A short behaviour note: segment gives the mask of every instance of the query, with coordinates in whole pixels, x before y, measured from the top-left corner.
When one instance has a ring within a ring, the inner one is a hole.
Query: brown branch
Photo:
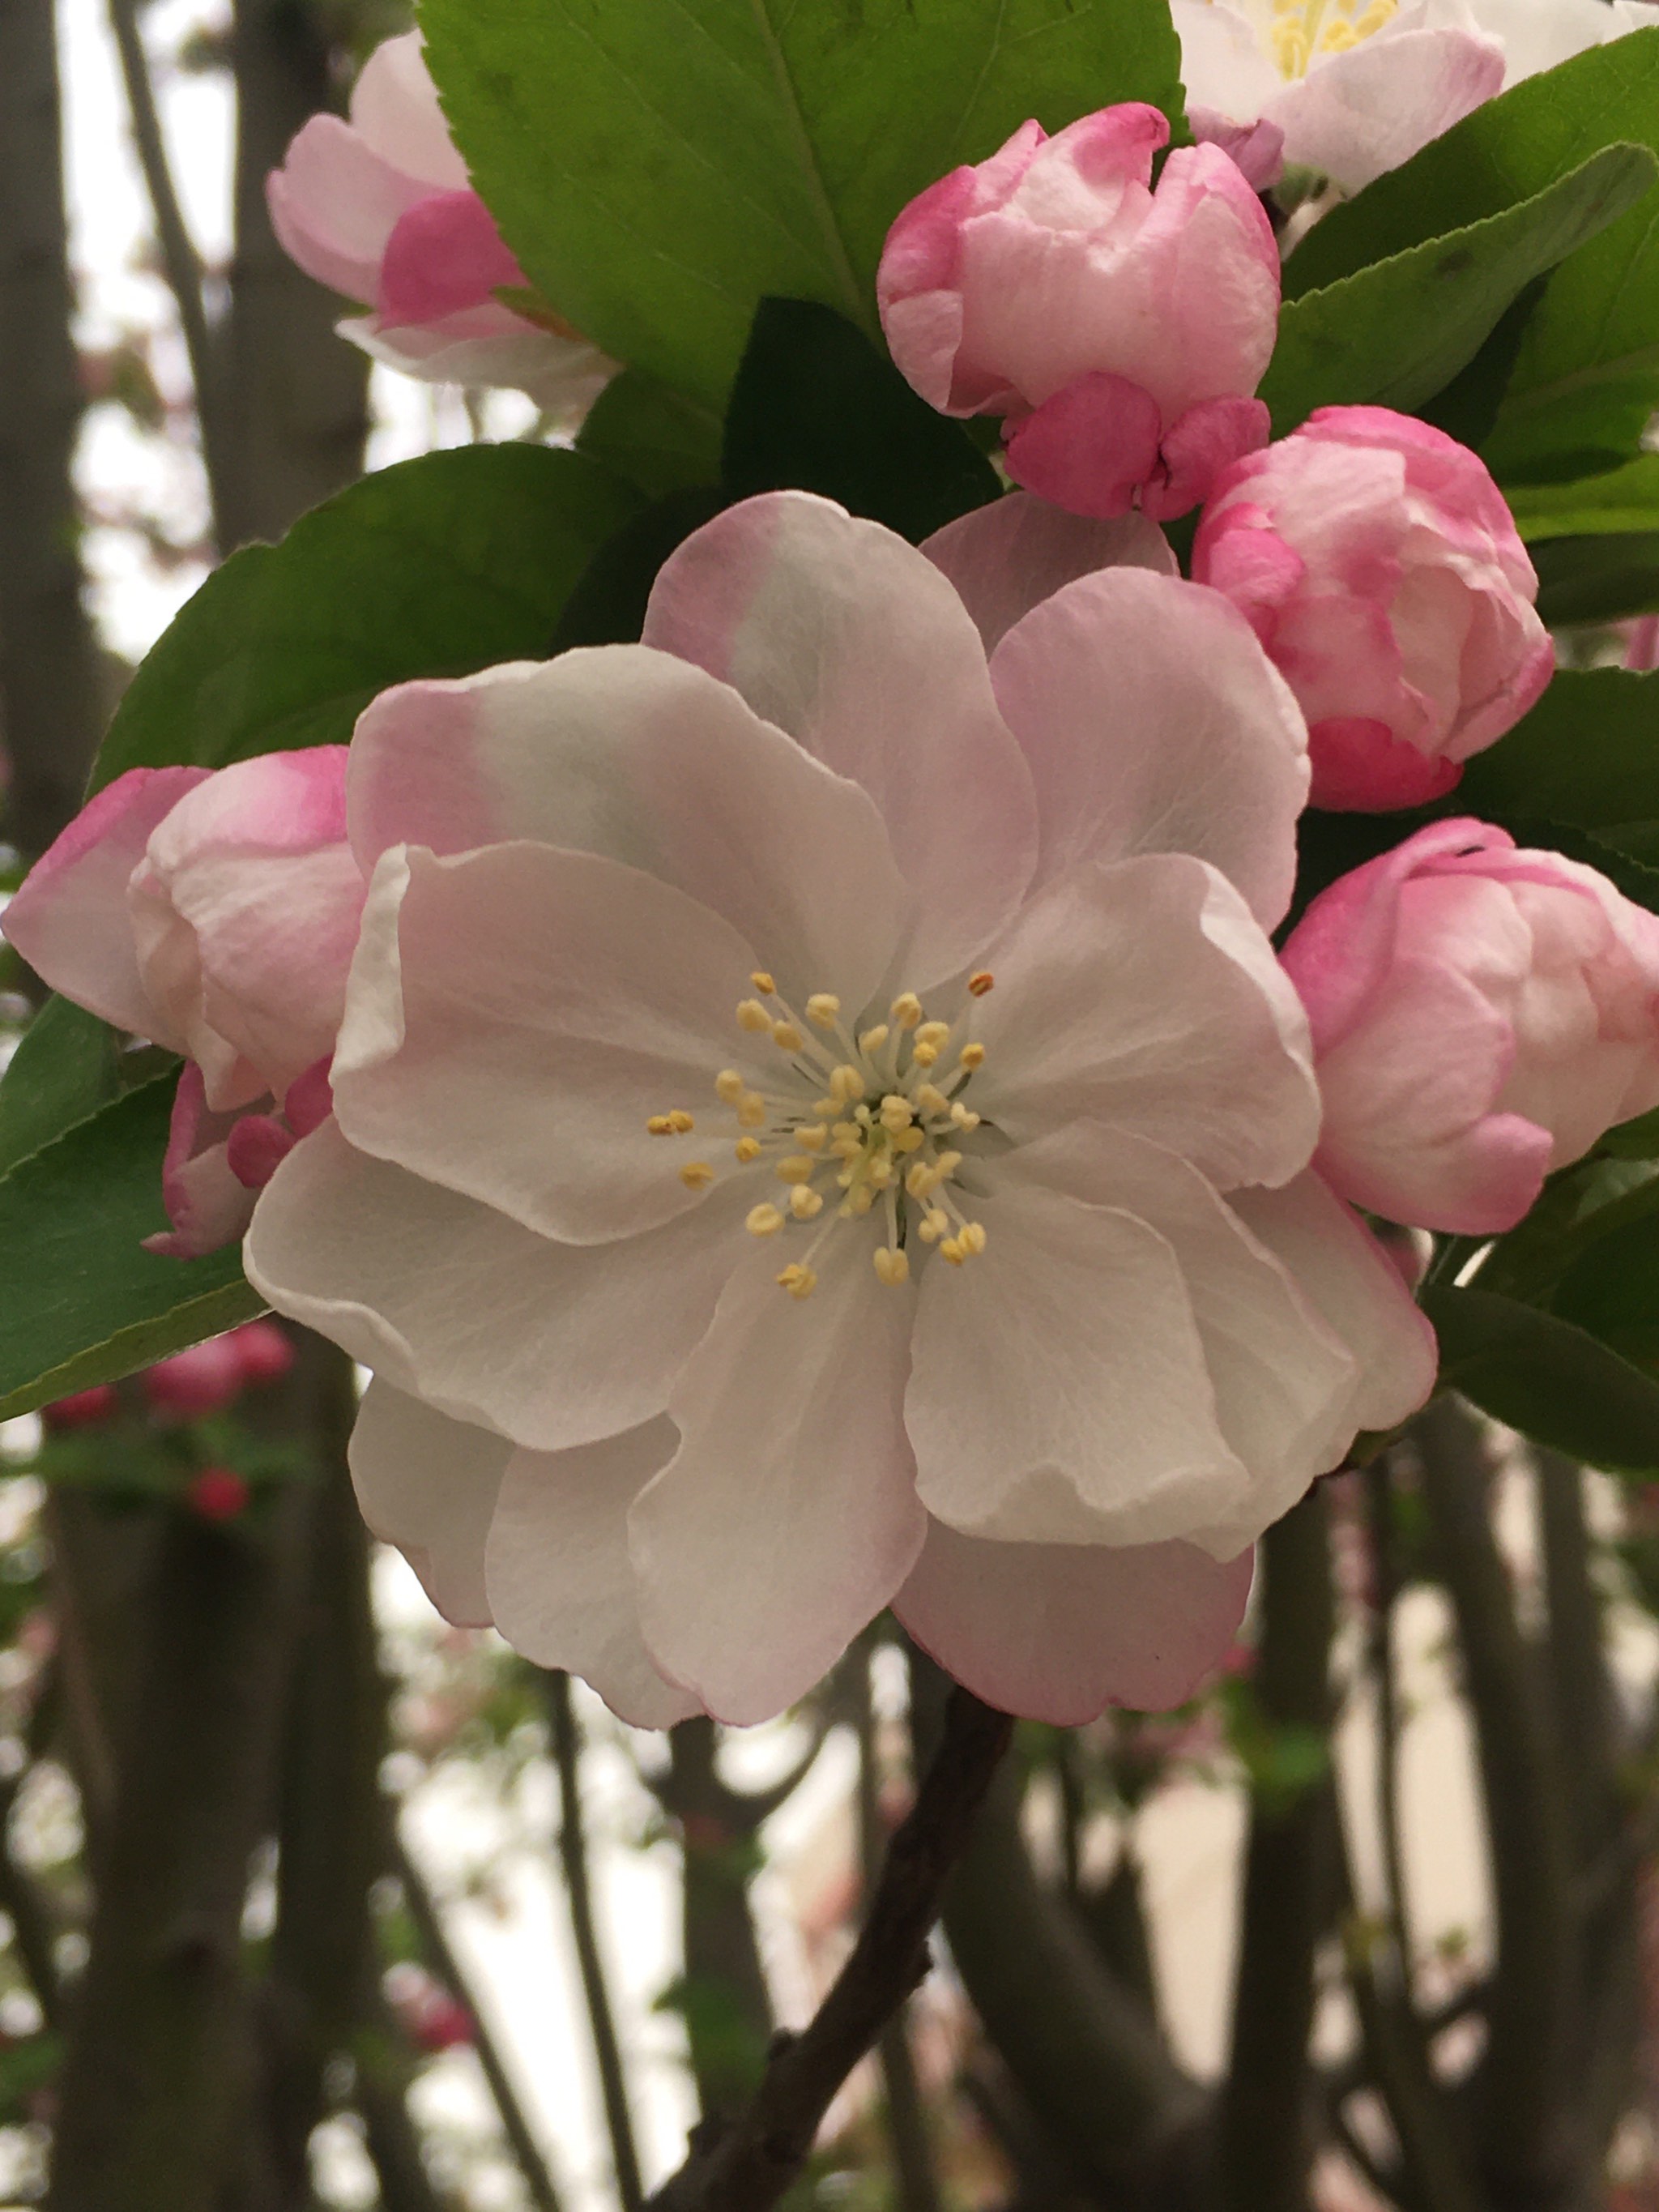
[[[624,2071],[595,1923],[580,1796],[580,1740],[568,1674],[555,1671],[545,1676],[550,1737],[560,1790],[560,1823],[558,1847],[611,2153],[617,2194],[624,2212],[640,2212],[643,2194]]]
[[[841,2085],[929,1969],[928,1939],[947,1877],[967,1843],[976,1814],[1011,1737],[1013,1722],[959,1688],[951,1698],[940,1745],[920,1788],[915,1808],[891,1839],[863,1930],[848,1960],[812,2021],[799,2035],[777,2042],[755,2098],[735,2122],[693,2152],[684,2166],[651,2200],[652,2212],[769,2212],[800,2172],[829,2106]]]

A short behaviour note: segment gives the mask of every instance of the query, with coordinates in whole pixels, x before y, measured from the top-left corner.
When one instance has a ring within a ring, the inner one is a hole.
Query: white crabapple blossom
[[[348,767],[348,830],[372,882],[333,1069],[336,1118],[295,1146],[262,1195],[246,1245],[249,1274],[277,1309],[322,1329],[374,1370],[352,1457],[370,1525],[404,1548],[452,1619],[493,1622],[529,1656],[582,1674],[627,1719],[659,1726],[695,1710],[752,1723],[799,1698],[884,1607],[981,1697],[1059,1723],[1119,1703],[1176,1703],[1224,1652],[1249,1590],[1250,1543],[1364,1427],[1402,1419],[1431,1387],[1433,1340],[1393,1267],[1308,1168],[1320,1121],[1305,1019],[1266,935],[1287,907],[1309,769],[1301,714],[1243,619],[1219,595],[1180,580],[1144,519],[1090,524],[1018,494],[951,526],[925,553],[817,497],[781,492],[743,502],[691,536],[658,577],[642,641],[398,688],[361,718]]]

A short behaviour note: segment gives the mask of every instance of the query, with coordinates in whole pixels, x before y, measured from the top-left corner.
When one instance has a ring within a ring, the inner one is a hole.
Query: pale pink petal
[[[1041,840],[1038,882],[1050,879],[1076,862],[1145,853],[1190,852],[1228,874],[1267,928],[1283,918],[1295,878],[1297,820],[1306,801],[1309,772],[1302,714],[1243,618],[1218,592],[1172,578],[1122,567],[1076,580],[1048,599],[1010,630],[996,649],[992,672],[999,704],[1027,756],[1036,789]]]
[[[555,428],[573,432],[619,366],[584,339],[558,336],[498,305],[445,318],[439,325],[382,325],[375,316],[348,318],[335,326],[339,334],[389,368],[422,381],[472,389],[500,388],[522,391],[536,403]]]
[[[993,700],[980,638],[959,599],[930,562],[894,534],[811,495],[786,491],[745,501],[696,532],[665,564],[653,592],[644,637],[735,685],[757,713],[779,725],[829,767],[863,785],[878,805],[918,908],[903,981],[918,992],[965,964],[1013,909],[1030,877],[1035,842],[1029,771]]]
[[[1175,578],[1180,567],[1164,532],[1138,511],[1108,522],[1073,514],[1028,493],[1016,490],[950,523],[924,543],[921,550],[951,581],[978,628],[988,654],[1011,628],[1064,585],[1099,570],[1127,566]]]
[[[1090,1205],[1012,1178],[972,1201],[988,1237],[985,1253],[957,1269],[933,1261],[922,1274],[905,1419],[916,1455],[918,1495],[933,1515],[966,1533],[1027,1542],[1135,1544],[1176,1537],[1245,1504],[1250,1477],[1221,1434],[1204,1348],[1177,1255],[1167,1239],[1127,1212]]]
[[[1216,145],[1232,160],[1253,190],[1260,193],[1272,191],[1282,179],[1285,165],[1283,131],[1275,125],[1264,121],[1237,122],[1219,109],[1189,101],[1188,122],[1196,142]],[[1174,0],[1174,4],[1190,6],[1204,12],[1219,6],[1219,0]]]
[[[143,1240],[145,1249],[161,1256],[191,1260],[222,1248],[242,1237],[252,1215],[253,1194],[231,1166],[228,1144],[237,1125],[237,1115],[214,1114],[208,1109],[201,1071],[192,1061],[183,1068],[175,1094],[162,1170],[162,1194],[172,1229]]]
[[[367,59],[354,85],[350,103],[351,127],[376,154],[412,177],[439,189],[460,189],[469,182],[465,161],[454,145],[426,64],[420,33],[413,31],[384,40]]]
[[[662,1410],[673,1377],[706,1330],[726,1275],[747,1251],[740,1225],[749,1193],[717,1191],[698,1213],[647,1235],[600,1248],[565,1246],[535,1235],[496,1212],[351,1148],[331,1120],[295,1146],[259,1197],[244,1251],[249,1278],[276,1309],[319,1330],[401,1389],[416,1392],[453,1417],[492,1426],[534,1449],[566,1449],[647,1420]]]
[[[677,1383],[669,1407],[684,1439],[671,1464],[641,1494],[630,1513],[629,1536],[646,1640],[657,1665],[720,1719],[738,1725],[768,1719],[805,1695],[899,1588],[914,1565],[926,1532],[902,1417],[915,1292],[879,1284],[872,1266],[875,1232],[846,1224],[826,1240],[812,1296],[797,1302],[775,1285],[776,1254],[757,1251],[730,1280],[708,1334]]]
[[[379,314],[391,323],[432,324],[470,308],[493,303],[497,288],[524,288],[528,280],[501,237],[489,209],[475,191],[460,190],[434,194],[415,204],[400,216],[386,244],[374,301]]]
[[[1117,374],[1096,369],[1077,375],[1007,428],[1005,462],[1012,481],[1035,494],[1084,516],[1108,520],[1127,514],[1139,489],[1157,471],[1163,416],[1157,400],[1142,386]]]
[[[1250,16],[1227,0],[1170,0],[1170,11],[1182,46],[1182,70],[1191,118],[1193,104],[1219,112],[1237,122],[1254,122],[1264,106],[1283,89],[1283,78],[1266,52]],[[1194,118],[1194,134],[1203,136]]]
[[[830,771],[751,711],[733,691],[686,661],[644,647],[571,651],[549,664],[513,664],[459,680],[410,683],[381,695],[359,719],[351,751],[349,807],[354,843],[367,872],[388,846],[408,842],[447,854],[518,838],[596,854],[647,872],[726,918],[790,991],[834,991],[860,1005],[885,974],[903,921],[905,892],[874,804],[859,786]]]
[[[269,174],[265,197],[273,229],[284,251],[306,273],[349,299],[370,304],[377,298],[380,261],[398,220],[432,189],[390,164],[368,147],[358,133],[336,116],[313,115],[290,143],[283,167]]]
[[[180,1035],[161,1032],[159,1011],[151,1002],[139,974],[127,899],[128,885],[152,833],[190,789],[207,780],[211,771],[192,766],[131,769],[97,794],[56,840],[5,908],[0,931],[49,986],[114,1024],[173,1049],[184,1048]]]
[[[482,1627],[492,1623],[484,1573],[486,1540],[512,1444],[486,1429],[452,1419],[377,1376],[371,1382],[360,1407],[349,1448],[349,1463],[360,1508],[372,1534],[400,1549],[440,1613],[455,1626]]]
[[[680,1170],[698,1160],[732,1179],[738,1121],[715,1096],[716,1076],[730,1065],[756,1085],[776,1083],[797,1057],[738,1028],[737,1007],[753,998],[757,953],[716,915],[652,877],[595,855],[520,842],[438,859],[420,848],[394,848],[380,862],[331,1073],[336,1115],[353,1145],[490,1206],[541,1234],[585,1244],[635,1234],[704,1204],[704,1192]],[[649,1123],[677,1111],[690,1113],[697,1127],[682,1137],[652,1133]]]
[[[986,1063],[973,1078],[971,1104],[1019,1144],[1081,1119],[1098,1119],[1181,1152],[1222,1189],[1245,1182],[1282,1182],[1305,1166],[1317,1137],[1320,1112],[1304,1016],[1294,992],[1236,891],[1213,868],[1181,854],[1154,854],[1107,867],[1078,866],[1041,892],[986,958],[995,986],[975,1006]]]
[[[1312,799],[1320,808],[1333,811],[1402,810],[1429,804],[1454,790],[1463,773],[1462,761],[1426,753],[1394,735],[1385,722],[1362,716],[1326,718],[1313,723],[1309,732]]]
[[[1400,17],[1382,33],[1316,64],[1304,78],[1283,88],[1262,109],[1263,117],[1283,129],[1286,161],[1320,172],[1352,193],[1403,161],[1503,88],[1504,65],[1503,44],[1480,31],[1448,26],[1402,27],[1411,18]]]
[[[516,1452],[509,1462],[489,1535],[484,1565],[491,1613],[498,1631],[515,1650],[540,1667],[567,1669],[589,1683],[623,1720],[646,1729],[667,1728],[702,1710],[694,1698],[668,1682],[653,1663],[641,1635],[638,1598],[628,1551],[628,1510],[641,1490],[670,1461],[679,1441],[672,1422],[659,1419],[586,1446],[560,1453]]]
[[[1183,1704],[1227,1656],[1243,1613],[1252,1583],[1254,1556],[1249,1550],[1224,1565],[1184,1541],[1129,1547],[1042,1545],[975,1540],[932,1519],[924,1551],[892,1607],[910,1636],[955,1679],[998,1709],[1063,1728],[1085,1724],[1109,1705],[1160,1711]]]
[[[1265,402],[1249,397],[1227,395],[1200,401],[1188,410],[1164,432],[1160,448],[1158,470],[1142,494],[1143,510],[1156,521],[1167,520],[1185,514],[1206,497],[1221,471],[1237,459],[1267,445],[1271,432],[1271,417]]]

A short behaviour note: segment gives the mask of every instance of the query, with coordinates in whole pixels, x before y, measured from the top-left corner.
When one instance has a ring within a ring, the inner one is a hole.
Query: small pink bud
[[[239,1517],[246,1510],[252,1496],[246,1481],[234,1471],[222,1467],[210,1467],[194,1476],[185,1494],[191,1508],[199,1517],[211,1522],[225,1522]]]
[[[246,1323],[231,1332],[228,1340],[240,1362],[243,1384],[255,1388],[279,1380],[292,1369],[295,1355],[291,1340],[274,1322],[262,1319]]]
[[[118,1408],[117,1394],[112,1385],[97,1385],[45,1406],[41,1413],[42,1424],[51,1431],[64,1432],[104,1425],[114,1416]]]

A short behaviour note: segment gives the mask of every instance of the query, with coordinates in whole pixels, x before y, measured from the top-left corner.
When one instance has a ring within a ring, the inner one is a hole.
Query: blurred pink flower
[[[200,1518],[215,1523],[237,1519],[247,1508],[252,1494],[245,1479],[231,1468],[216,1466],[203,1469],[191,1480],[185,1492],[186,1504]]]
[[[1033,120],[984,163],[956,170],[911,202],[890,231],[877,283],[884,326],[896,364],[916,390],[943,412],[1003,416],[1008,471],[1016,481],[1061,507],[1105,519],[1138,503],[1155,520],[1181,514],[1202,498],[1220,466],[1266,441],[1268,411],[1252,396],[1273,353],[1279,298],[1279,255],[1268,220],[1235,163],[1213,146],[1176,149],[1152,189],[1152,157],[1170,137],[1164,116],[1145,103],[1123,103],[1081,119],[1051,139]]]
[[[293,1366],[294,1347],[283,1329],[270,1321],[256,1320],[169,1357],[143,1372],[143,1387],[150,1407],[180,1419],[193,1420],[224,1409],[237,1400],[246,1388],[260,1386],[281,1378]]]
[[[1247,616],[1308,716],[1315,805],[1363,810],[1407,807],[1442,796],[1457,783],[1464,761],[1505,733],[1538,699],[1553,673],[1553,647],[1534,605],[1538,581],[1503,497],[1479,457],[1436,428],[1384,408],[1340,407],[1320,410],[1294,434],[1230,466],[1214,486],[1194,545],[1193,575],[1225,593]]]
[[[1546,1174],[1581,1157],[1608,1127],[1659,1104],[1659,919],[1627,900],[1595,871],[1547,851],[1516,851],[1506,833],[1468,819],[1436,823],[1334,884],[1312,902],[1282,954],[1310,1014],[1325,1109],[1317,1164],[1333,1187],[1353,1202],[1395,1220],[1436,1231],[1483,1235],[1509,1229],[1530,1209]]]

